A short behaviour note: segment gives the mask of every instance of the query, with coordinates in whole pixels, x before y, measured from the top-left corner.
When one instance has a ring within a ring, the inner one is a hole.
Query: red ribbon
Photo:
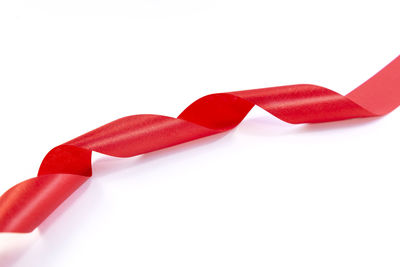
[[[54,148],[46,155],[39,169],[38,176],[24,181],[11,188],[0,197],[0,232],[30,232],[40,225],[55,209],[92,175],[91,158],[92,151],[116,157],[131,157],[226,131],[238,125],[255,105],[259,106],[280,119],[289,123],[314,123],[383,115],[395,109],[400,103],[400,57],[398,57],[372,78],[345,96],[339,94],[325,88],[313,85],[296,85],[214,94],[200,98],[189,106],[176,118],[157,115],[133,115],[116,120]]]

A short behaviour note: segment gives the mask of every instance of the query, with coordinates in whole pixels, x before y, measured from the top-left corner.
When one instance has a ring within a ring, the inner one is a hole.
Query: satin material
[[[347,95],[343,96],[328,89],[314,85],[295,85],[213,94],[200,98],[189,106],[176,118],[157,115],[137,115],[121,118],[80,136],[53,149],[47,154],[41,164],[37,177],[26,180],[14,186],[0,197],[0,232],[12,232],[27,233],[35,229],[67,198],[92,175],[91,158],[92,151],[116,157],[129,157],[161,149],[196,139],[230,130],[241,122],[250,110],[256,105],[262,108],[278,118],[289,123],[315,123],[383,115],[395,109],[400,103],[400,56],[377,74]]]

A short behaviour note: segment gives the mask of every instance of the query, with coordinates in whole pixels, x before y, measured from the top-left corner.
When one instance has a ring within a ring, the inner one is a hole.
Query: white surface
[[[363,119],[315,125],[289,125],[256,108],[235,131],[138,157],[124,160],[95,156],[94,177],[61,206],[38,230],[28,235],[0,234],[0,266],[280,266],[400,266],[400,174],[399,163],[400,109],[380,119]],[[43,157],[52,147],[119,117],[133,114],[148,113],[176,116],[195,99],[209,93],[300,83],[315,83],[345,94],[371,76],[400,53],[398,1],[159,1],[7,1],[0,1],[0,69],[1,111],[0,153],[1,171],[0,194],[21,180],[34,177]]]

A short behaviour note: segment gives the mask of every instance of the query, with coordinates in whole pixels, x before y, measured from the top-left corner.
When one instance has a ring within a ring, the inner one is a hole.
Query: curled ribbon
[[[213,94],[200,98],[189,106],[176,118],[157,115],[137,115],[121,118],[80,136],[53,149],[43,159],[37,177],[26,180],[9,189],[0,198],[0,232],[13,232],[26,233],[34,230],[66,199],[92,175],[91,158],[92,151],[116,157],[130,157],[149,152],[230,130],[240,123],[251,109],[257,105],[283,121],[290,123],[316,123],[364,117],[381,116],[394,110],[400,103],[400,55],[377,74],[345,96],[316,85],[295,85]]]

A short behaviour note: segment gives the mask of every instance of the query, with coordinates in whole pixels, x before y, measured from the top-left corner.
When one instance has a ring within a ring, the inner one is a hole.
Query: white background
[[[240,126],[231,132],[141,156],[124,160],[94,155],[94,176],[57,210],[41,227],[31,234],[0,234],[0,266],[294,266],[400,266],[400,174],[399,163],[400,109],[380,119],[362,119],[313,125],[288,125],[259,109],[254,109]],[[34,177],[44,155],[53,147],[110,121],[126,115],[149,113],[176,116],[195,99],[210,93],[300,83],[315,83],[345,94],[371,76],[400,53],[400,21],[398,1],[184,1],[137,0],[133,1],[15,1],[1,0],[0,5],[0,98],[1,127],[0,136],[1,194],[17,182]]]

